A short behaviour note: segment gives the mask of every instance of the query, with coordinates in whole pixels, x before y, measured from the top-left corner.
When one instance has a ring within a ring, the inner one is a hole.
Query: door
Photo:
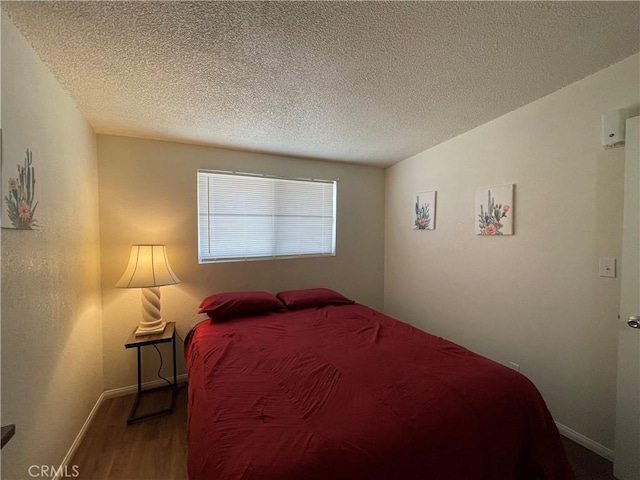
[[[640,314],[640,140],[640,117],[635,117],[626,121],[625,168],[622,259],[621,264],[621,302],[618,343],[618,363],[614,475],[621,480],[640,480],[640,327]]]

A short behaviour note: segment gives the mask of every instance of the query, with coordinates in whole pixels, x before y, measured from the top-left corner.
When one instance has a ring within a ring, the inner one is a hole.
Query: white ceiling
[[[387,167],[550,93],[640,51],[640,2],[131,2],[79,2],[2,2],[2,6],[77,104],[96,132],[160,139]]]

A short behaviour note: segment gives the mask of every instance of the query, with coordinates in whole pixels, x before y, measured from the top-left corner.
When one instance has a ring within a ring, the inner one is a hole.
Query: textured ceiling
[[[5,11],[71,95],[96,132],[170,140],[305,157],[388,166],[493,119],[638,52],[640,41],[640,2],[147,2],[1,2]]]

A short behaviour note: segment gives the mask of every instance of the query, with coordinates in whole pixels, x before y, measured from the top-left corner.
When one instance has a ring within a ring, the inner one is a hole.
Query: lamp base
[[[164,332],[166,323],[161,321],[159,325],[148,326],[141,323],[137,329],[135,333],[135,337],[142,336],[160,333]]]

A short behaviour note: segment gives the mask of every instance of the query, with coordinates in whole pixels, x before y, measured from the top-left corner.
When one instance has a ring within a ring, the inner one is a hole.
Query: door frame
[[[633,329],[626,324],[631,315],[640,315],[640,116],[626,120],[626,129],[624,188],[623,237],[622,245],[620,319],[618,323],[618,350],[614,474],[620,480],[640,480],[640,329]]]

